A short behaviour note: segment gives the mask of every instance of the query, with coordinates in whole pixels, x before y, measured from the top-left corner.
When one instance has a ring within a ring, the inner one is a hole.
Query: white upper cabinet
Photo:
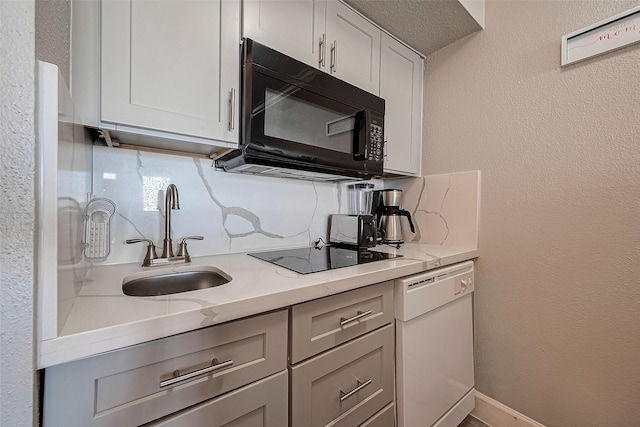
[[[325,54],[321,43],[324,33],[325,22],[326,0],[243,0],[243,36],[257,41],[309,65],[315,67],[321,66],[321,55]]]
[[[420,176],[423,57],[389,35],[362,14],[340,0],[184,0],[162,1],[136,0],[72,0],[72,92],[84,124],[115,131],[122,142],[210,154],[214,147],[235,147],[239,139],[240,99],[240,37],[248,37],[385,99],[386,103],[385,131],[386,139],[385,174]],[[374,20],[380,8],[378,2],[349,0],[359,10],[368,10]],[[481,19],[484,11],[482,0],[460,0],[467,9],[472,5]]]
[[[239,87],[239,2],[226,0],[183,1],[103,0],[101,4],[101,45],[100,122],[115,124],[117,129],[130,127],[145,133],[144,129],[228,142],[238,142],[237,124]]]
[[[328,50],[328,62],[326,71],[339,78],[374,94],[379,94],[380,46],[381,30],[361,15],[337,0],[327,0],[326,43]]]
[[[243,36],[257,41],[309,65],[320,69],[365,90],[375,94],[379,94],[380,29],[349,7],[336,0],[244,0],[243,5]]]
[[[421,176],[422,120],[422,96],[423,60],[421,56],[387,34],[382,34],[380,73],[380,96],[385,99],[385,156],[384,165],[385,173],[417,176]]]

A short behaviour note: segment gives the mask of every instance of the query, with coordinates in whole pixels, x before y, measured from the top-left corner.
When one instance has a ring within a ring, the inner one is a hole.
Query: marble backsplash
[[[305,246],[320,238],[327,240],[329,214],[348,212],[349,184],[335,184],[217,172],[211,160],[144,151],[94,147],[93,183],[94,197],[107,197],[116,204],[117,210],[111,222],[111,252],[103,264],[116,264],[142,261],[146,250],[145,243],[125,244],[126,239],[151,239],[160,249],[164,235],[164,191],[171,182],[179,188],[180,210],[173,210],[171,219],[174,245],[185,236],[204,236],[202,241],[189,241],[188,245],[191,256],[200,256]],[[404,192],[404,208],[410,211],[416,225],[416,233],[412,235],[405,226],[405,240],[449,246],[477,247],[477,221],[479,193],[479,170],[409,179],[372,180],[376,188],[401,188]]]
[[[335,184],[227,173],[216,171],[211,160],[143,151],[94,147],[94,197],[105,197],[116,203],[117,210],[112,223],[111,253],[104,264],[113,264],[142,261],[146,248],[144,243],[126,244],[125,239],[144,238],[153,240],[160,249],[164,235],[164,192],[168,184],[175,184],[179,190],[180,210],[173,210],[171,219],[174,245],[181,237],[198,235],[204,237],[204,241],[188,241],[191,256],[199,256],[308,245],[320,238],[327,240],[328,218],[331,213],[347,213],[347,185]],[[382,180],[374,185],[382,189]]]
[[[478,248],[478,219],[480,203],[480,171],[472,171],[433,175],[412,179],[403,179],[396,182],[397,188],[403,189],[404,197],[404,208],[411,213],[416,230],[415,235],[407,231],[408,227],[403,228],[405,241],[409,241],[433,244],[444,246]]]

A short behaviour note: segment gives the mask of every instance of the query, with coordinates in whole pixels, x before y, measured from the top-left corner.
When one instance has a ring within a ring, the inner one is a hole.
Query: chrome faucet
[[[173,252],[171,236],[171,209],[180,210],[178,190],[174,184],[170,184],[167,188],[165,194],[165,213],[164,230],[165,236],[163,244],[163,248],[161,258],[173,258]]]
[[[148,242],[147,251],[142,266],[147,267],[166,264],[172,262],[182,262],[189,263],[191,258],[187,250],[186,240],[203,240],[203,236],[192,236],[181,238],[177,255],[174,257],[171,235],[171,210],[180,210],[178,190],[174,184],[170,184],[165,191],[165,207],[164,230],[165,235],[163,243],[163,248],[161,257],[157,257],[155,246],[151,240],[147,239],[130,239],[126,240],[127,244],[142,242]]]

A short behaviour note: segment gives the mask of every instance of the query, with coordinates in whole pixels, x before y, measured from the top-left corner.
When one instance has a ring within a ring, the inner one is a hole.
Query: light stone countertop
[[[455,248],[435,245],[407,243],[398,250],[389,246],[375,246],[374,251],[396,253],[404,257],[303,275],[244,254],[232,254],[193,258],[190,266],[215,266],[233,278],[228,284],[212,288],[155,297],[134,297],[123,295],[122,282],[124,277],[144,271],[139,263],[92,267],[88,281],[82,288],[58,337],[41,342],[38,351],[38,368],[44,368],[113,350],[284,307],[333,294],[463,261],[477,257],[478,251],[474,248]],[[169,271],[184,264],[163,267],[153,267],[154,272]]]

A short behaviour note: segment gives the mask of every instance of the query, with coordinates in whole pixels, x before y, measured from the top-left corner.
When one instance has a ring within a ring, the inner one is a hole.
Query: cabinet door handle
[[[174,378],[168,379],[160,382],[160,388],[168,387],[177,383],[185,381],[202,375],[207,374],[226,367],[233,365],[233,360],[229,360],[224,362],[220,362],[215,358],[211,361],[211,366],[204,368],[182,375],[180,375],[180,371],[176,370],[173,372]]]
[[[349,392],[345,393],[345,392],[341,390],[340,393],[341,395],[340,400],[341,402],[347,399],[353,395],[357,393],[372,383],[371,379],[368,380],[362,383],[359,379],[357,382],[358,386]]]
[[[229,125],[229,130],[233,130],[235,127],[235,88],[230,89],[229,102],[229,120],[228,127]]]
[[[321,38],[319,40],[319,66],[320,68],[324,68],[325,64],[325,47],[324,49],[325,42],[325,38],[326,34],[323,34]]]
[[[354,322],[372,314],[372,310],[367,310],[366,312],[360,311],[358,311],[356,315],[350,318],[345,318],[341,317],[340,320],[340,326],[343,326],[350,323]]]
[[[337,40],[334,40],[334,42],[331,46],[331,61],[330,68],[334,74],[337,70]]]

